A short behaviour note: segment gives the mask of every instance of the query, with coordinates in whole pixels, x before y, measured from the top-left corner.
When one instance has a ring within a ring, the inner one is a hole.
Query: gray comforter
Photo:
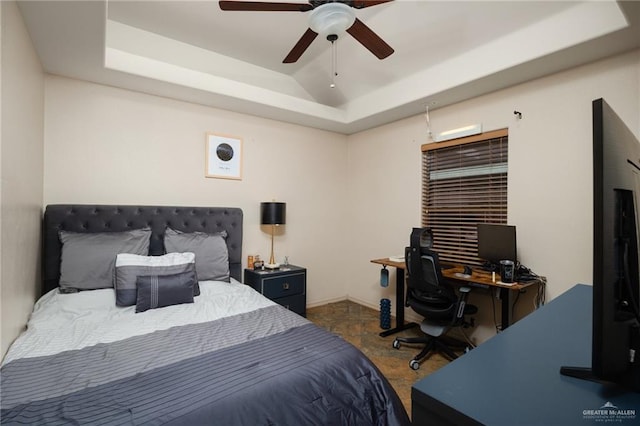
[[[177,327],[127,339],[41,357],[16,359],[3,366],[0,372],[1,388],[1,424],[101,424],[237,425],[409,425],[409,419],[398,397],[382,374],[361,352],[345,341],[279,306],[270,307],[214,321]]]

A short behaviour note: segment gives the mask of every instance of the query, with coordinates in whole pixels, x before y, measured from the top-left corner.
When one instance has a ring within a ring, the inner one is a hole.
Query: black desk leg
[[[502,320],[501,329],[504,330],[509,327],[512,321],[511,312],[511,290],[507,288],[502,287],[500,288],[501,310],[501,316]]]
[[[379,333],[380,336],[385,337],[403,330],[417,326],[418,324],[412,322],[405,324],[404,321],[404,301],[405,293],[404,289],[405,285],[404,270],[401,268],[396,268],[396,327]]]

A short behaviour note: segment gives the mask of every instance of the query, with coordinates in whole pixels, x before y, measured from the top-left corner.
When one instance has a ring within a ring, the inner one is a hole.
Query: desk
[[[514,283],[510,285],[493,282],[491,273],[483,270],[473,269],[470,277],[467,278],[456,275],[462,273],[464,269],[464,265],[454,264],[449,264],[450,268],[442,269],[443,276],[455,283],[472,287],[493,288],[499,289],[499,295],[501,302],[501,328],[504,330],[511,324],[512,320],[511,303],[512,305],[512,294],[536,283],[536,281],[521,283]],[[404,275],[405,263],[393,261],[388,258],[370,260],[371,262],[382,265],[395,267],[397,271],[396,278],[396,327],[379,334],[382,336],[387,336],[417,325],[413,323],[404,324],[405,279]]]
[[[639,424],[640,416],[640,394],[560,375],[560,367],[564,365],[591,366],[591,325],[592,287],[584,285],[578,285],[521,320],[503,332],[415,384],[412,388],[412,419],[414,425],[578,425],[582,426],[608,422],[623,425]],[[597,419],[589,411],[599,409],[608,403],[614,404],[620,410],[636,410],[634,415],[619,421],[614,418]]]
[[[512,294],[531,285],[536,284],[536,281],[508,284],[501,284],[499,281],[499,274],[496,273],[496,282],[493,282],[491,272],[477,269],[472,269],[472,273],[470,277],[462,277],[457,274],[462,274],[464,269],[463,265],[453,264],[450,268],[442,269],[443,276],[449,280],[462,284],[466,284],[472,287],[493,288],[499,289],[499,295],[501,302],[501,325],[502,331],[511,325],[512,319],[511,305],[512,303]]]
[[[385,266],[391,266],[396,268],[396,327],[384,331],[378,334],[383,337],[385,337],[403,330],[417,326],[418,324],[412,322],[405,324],[404,319],[405,289],[405,276],[404,278],[405,263],[401,262],[393,261],[388,258],[377,259],[371,260],[372,263],[379,264]]]

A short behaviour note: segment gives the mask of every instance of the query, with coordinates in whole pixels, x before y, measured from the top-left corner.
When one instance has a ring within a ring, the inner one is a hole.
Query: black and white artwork
[[[207,133],[206,138],[206,165],[205,176],[208,177],[230,179],[242,179],[242,138],[211,133]]]

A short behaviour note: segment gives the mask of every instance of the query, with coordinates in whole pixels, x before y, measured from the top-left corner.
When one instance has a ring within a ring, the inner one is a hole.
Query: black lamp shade
[[[281,225],[286,223],[286,203],[280,202],[261,202],[261,225]]]

